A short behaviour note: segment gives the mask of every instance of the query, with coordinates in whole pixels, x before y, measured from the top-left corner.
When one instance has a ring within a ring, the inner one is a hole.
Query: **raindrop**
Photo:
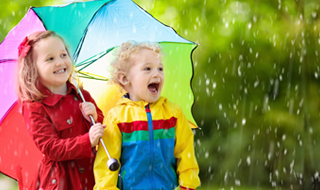
[[[248,156],[246,160],[247,164],[250,165],[251,164],[251,160],[249,156]]]
[[[209,156],[209,152],[206,152],[205,154],[205,158],[208,158]]]
[[[317,16],[317,13],[316,12],[312,12],[312,16],[315,20]]]
[[[257,18],[254,14],[253,18],[253,22],[256,23],[257,22]]]
[[[239,66],[238,69],[238,75],[241,76],[241,66]]]
[[[318,170],[314,175],[315,180],[316,179],[319,179],[319,175]]]
[[[309,133],[312,134],[313,132],[313,130],[310,126],[309,131]]]
[[[136,28],[134,24],[133,27],[133,33],[136,33]]]
[[[241,185],[240,180],[236,179],[235,181],[235,185],[238,186],[240,186]]]
[[[206,81],[206,85],[209,85],[210,84],[210,80],[208,78]]]
[[[245,125],[246,123],[246,119],[244,117],[242,120],[242,125]]]
[[[197,139],[197,143],[200,147],[201,145],[200,139]]]
[[[282,137],[283,142],[286,138],[286,135],[284,133],[282,136]]]

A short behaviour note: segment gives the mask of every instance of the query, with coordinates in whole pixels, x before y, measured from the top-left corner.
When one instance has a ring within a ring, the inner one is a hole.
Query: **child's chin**
[[[160,96],[156,96],[158,97],[153,97],[148,100],[149,103],[152,103],[158,101],[158,100]]]

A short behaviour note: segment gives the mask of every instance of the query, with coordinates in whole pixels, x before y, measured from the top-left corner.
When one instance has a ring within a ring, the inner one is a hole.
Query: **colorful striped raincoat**
[[[184,114],[179,106],[163,97],[160,97],[158,101],[151,103],[141,101],[135,102],[123,97],[118,103],[116,107],[112,108],[108,113],[106,119],[106,126],[105,133],[102,139],[105,143],[111,156],[119,161],[121,165],[120,170],[113,172],[109,170],[107,164],[108,158],[102,146],[99,147],[94,166],[94,173],[96,182],[95,189],[118,189],[120,184],[120,179],[122,179],[123,189],[141,190],[146,189],[174,189],[178,186],[193,189],[199,186],[200,180],[198,176],[199,170],[194,152],[193,133]],[[118,177],[119,172],[121,177]]]

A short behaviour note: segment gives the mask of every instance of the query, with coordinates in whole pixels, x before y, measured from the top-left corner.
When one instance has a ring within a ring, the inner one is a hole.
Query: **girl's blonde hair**
[[[149,49],[153,51],[160,59],[163,57],[162,47],[157,43],[153,42],[144,42],[128,41],[124,43],[121,46],[116,49],[115,50],[115,58],[111,63],[111,68],[110,72],[111,76],[110,81],[117,84],[121,86],[121,84],[118,79],[118,76],[117,78],[119,72],[126,72],[130,69],[131,63],[129,59],[130,59],[130,55],[140,49]]]
[[[17,88],[19,101],[22,102],[27,100],[36,101],[41,101],[44,97],[44,96],[36,87],[39,81],[38,78],[38,71],[36,67],[36,63],[34,57],[34,50],[33,50],[36,43],[40,41],[49,37],[56,37],[62,40],[66,48],[66,50],[71,60],[71,57],[66,45],[63,39],[53,31],[42,31],[40,32],[36,32],[27,37],[27,44],[30,45],[30,48],[26,55],[24,56],[19,55],[18,62],[18,83]],[[69,81],[72,82],[72,78],[73,70],[72,68],[72,72],[69,78]]]

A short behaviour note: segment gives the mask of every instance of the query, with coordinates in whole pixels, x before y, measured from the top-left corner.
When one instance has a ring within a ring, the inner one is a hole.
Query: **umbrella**
[[[17,26],[12,29],[0,45],[0,86],[2,90],[0,94],[1,105],[0,110],[0,171],[5,174],[19,181],[20,187],[28,188],[32,181],[38,163],[42,156],[35,148],[27,134],[22,117],[19,111],[14,86],[14,76],[18,54],[17,48],[24,37],[36,31],[45,30],[52,30],[64,38],[81,77],[83,77],[84,86],[93,96],[105,114],[121,96],[117,86],[111,85],[106,81],[109,76],[107,71],[114,48],[129,40],[159,42],[163,48],[165,56],[163,61],[166,81],[163,88],[162,95],[179,104],[191,125],[196,126],[191,110],[194,99],[190,84],[193,73],[191,58],[192,51],[196,48],[196,44],[179,36],[172,28],[165,25],[154,18],[131,0],[99,0],[97,1],[77,2],[66,5],[39,7],[31,7]],[[27,161],[29,162],[11,159],[13,158],[23,159],[26,155],[33,157]],[[13,155],[5,155],[11,151]],[[19,138],[25,135],[25,139]],[[6,152],[1,152],[5,148]]]

